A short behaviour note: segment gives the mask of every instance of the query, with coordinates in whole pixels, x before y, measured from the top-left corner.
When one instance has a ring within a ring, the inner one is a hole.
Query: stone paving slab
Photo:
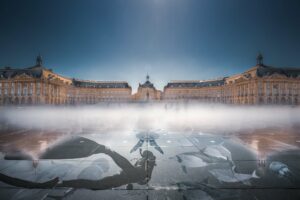
[[[260,160],[257,149],[251,147],[251,142],[248,137],[246,142],[234,136],[226,136],[197,132],[190,132],[182,133],[161,131],[142,133],[136,131],[123,133],[99,134],[94,132],[84,133],[70,137],[65,135],[55,140],[51,139],[51,143],[47,143],[48,139],[38,138],[43,141],[44,148],[39,147],[35,156],[23,156],[33,152],[25,150],[36,148],[36,144],[27,143],[27,149],[3,150],[0,157],[0,191],[1,199],[152,199],[278,199],[282,199],[284,192],[291,199],[299,199],[300,171],[300,150],[293,145],[270,137],[266,148],[274,147],[273,153],[266,155],[264,160]],[[58,182],[48,187],[39,188],[41,183],[46,182],[58,178]],[[16,183],[21,180],[26,182],[21,186]],[[32,188],[27,188],[31,183],[29,181],[36,183]],[[70,180],[75,186],[65,185]],[[261,140],[266,140],[264,135]],[[256,137],[253,141],[260,140]],[[143,144],[139,143],[142,138]]]

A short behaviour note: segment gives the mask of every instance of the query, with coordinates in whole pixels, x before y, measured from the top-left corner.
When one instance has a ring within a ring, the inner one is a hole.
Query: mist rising
[[[127,104],[104,106],[103,105],[75,107],[43,107],[3,108],[0,111],[1,128],[17,127],[31,129],[60,130],[62,129],[70,133],[79,133],[85,130],[94,131],[99,133],[107,131],[131,131],[147,130],[186,131],[207,131],[221,134],[233,132],[263,128],[278,128],[291,127],[300,123],[300,108],[292,107],[250,106],[238,106],[205,104],[190,105],[178,104],[151,104],[147,105]]]

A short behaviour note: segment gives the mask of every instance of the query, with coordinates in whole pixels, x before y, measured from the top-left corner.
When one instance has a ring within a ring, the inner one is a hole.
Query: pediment
[[[248,80],[249,79],[243,76],[239,77],[239,78],[234,81],[236,82],[240,82]]]
[[[25,73],[23,73],[18,75],[17,75],[12,78],[15,79],[26,79],[31,78],[33,77]]]
[[[270,78],[287,78],[287,76],[283,74],[275,73],[272,74],[267,77]]]

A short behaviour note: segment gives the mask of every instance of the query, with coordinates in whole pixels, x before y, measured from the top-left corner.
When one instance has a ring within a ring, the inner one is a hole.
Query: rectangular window
[[[5,83],[4,86],[4,95],[8,95],[8,83]]]
[[[23,96],[27,96],[28,94],[28,84],[26,83],[24,83],[23,88]]]
[[[287,87],[288,95],[291,95],[292,93],[292,84],[287,84]]]
[[[53,96],[54,96],[54,88],[55,87],[51,86],[51,90],[49,91],[51,91],[50,95]]]
[[[262,95],[262,83],[260,82],[258,82],[258,95]]]
[[[29,95],[31,96],[33,93],[33,83],[30,83],[29,86]]]
[[[273,87],[274,95],[278,95],[278,86],[279,88],[278,84],[274,84]]]
[[[269,95],[270,93],[270,83],[268,81],[266,84],[266,95]]]
[[[18,85],[17,91],[17,95],[20,96],[21,96],[21,83],[16,84]]]
[[[45,96],[48,95],[48,91],[47,93],[48,89],[46,83],[44,83],[43,92]]]
[[[37,90],[36,91],[38,97],[40,94],[41,84],[39,83],[37,83]]]
[[[292,87],[292,94],[295,95],[297,94],[297,84],[293,84]]]
[[[282,83],[278,86],[280,86],[280,94],[285,94],[285,85],[286,84]]]
[[[14,96],[15,94],[15,83],[12,83],[11,88],[11,95]]]

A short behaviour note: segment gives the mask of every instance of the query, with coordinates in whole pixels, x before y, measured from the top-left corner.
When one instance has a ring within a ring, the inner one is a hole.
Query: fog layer
[[[99,132],[124,130],[128,131],[135,130],[157,130],[180,131],[208,131],[218,133],[228,133],[238,131],[272,127],[281,128],[300,125],[300,108],[284,106],[280,107],[264,106],[234,106],[206,104],[189,105],[179,104],[119,104],[113,105],[101,105],[74,107],[21,107],[17,108],[13,107],[5,107],[0,109],[1,130],[10,127],[14,127],[30,129],[64,129],[72,133],[79,133],[86,130],[90,130]]]

